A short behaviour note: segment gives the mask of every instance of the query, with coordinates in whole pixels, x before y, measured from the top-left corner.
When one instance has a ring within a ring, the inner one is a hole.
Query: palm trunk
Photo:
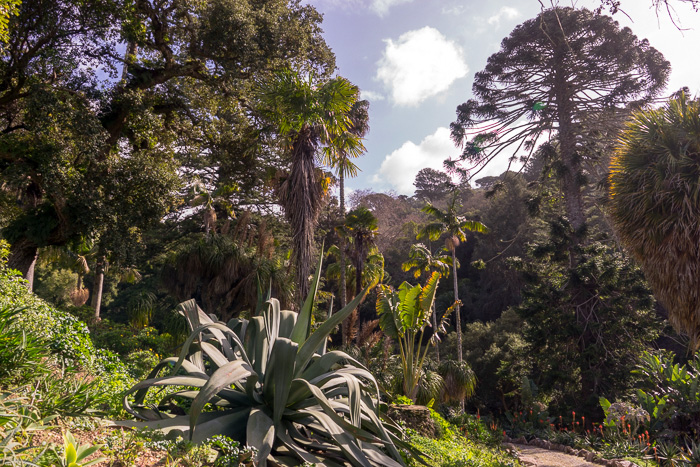
[[[437,335],[438,330],[436,313],[435,306],[434,302],[431,306],[432,312],[432,316],[434,333],[436,333]],[[435,352],[436,358],[437,363],[440,363],[439,341],[440,340],[436,340],[435,348]]]
[[[347,303],[346,286],[347,278],[346,280],[345,261],[346,263],[344,244],[344,239],[340,239],[341,244],[340,253],[340,297],[341,309],[345,307]],[[344,178],[342,169],[339,174],[339,202],[342,219],[344,221],[346,213],[345,208]]]
[[[453,282],[454,290],[455,312],[458,353],[458,362],[463,362],[462,343],[461,319],[460,312],[460,307],[458,301],[459,300],[458,293],[458,285],[456,261],[456,247],[452,247],[452,252]],[[464,399],[460,399],[460,408],[462,413],[464,412],[465,404]]]
[[[99,321],[101,319],[100,316],[103,288],[105,264],[106,264],[106,258],[103,254],[98,260],[96,267],[96,271],[95,282],[93,289],[92,305],[94,309],[94,317],[95,321]]]
[[[340,237],[340,291],[340,309],[343,309],[347,303],[347,280],[346,275],[345,240]],[[345,213],[344,184],[344,177],[342,169],[339,173],[339,201],[341,214],[344,224],[345,220]],[[343,345],[348,345],[348,320],[345,320],[341,326],[342,340]]]

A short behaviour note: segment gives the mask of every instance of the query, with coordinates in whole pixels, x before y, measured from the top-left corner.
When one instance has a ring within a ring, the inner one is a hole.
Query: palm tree
[[[402,264],[402,270],[406,272],[413,270],[414,278],[419,278],[423,272],[430,274],[435,270],[445,277],[450,274],[453,259],[450,256],[442,254],[433,255],[429,248],[420,242],[419,244],[412,245],[409,251],[409,259]],[[433,331],[437,337],[438,328],[437,319],[433,304],[432,316],[433,324]],[[436,359],[439,364],[440,361],[439,344],[439,340],[436,339],[435,349],[436,351]]]
[[[610,197],[614,224],[623,243],[628,246],[639,262],[655,294],[668,310],[670,321],[676,329],[689,335],[692,347],[696,349],[700,346],[700,245],[700,144],[700,100],[690,100],[682,93],[662,108],[636,112],[620,137],[620,145],[610,167]]]
[[[361,139],[369,132],[369,103],[366,99],[355,102],[349,112],[350,126],[348,130],[336,136],[331,144],[324,149],[324,165],[335,168],[339,184],[339,204],[341,213],[344,221],[346,214],[344,181],[346,176],[356,177],[359,169],[350,159],[359,157],[366,151]],[[340,304],[341,308],[347,304],[345,266],[345,249],[340,247]]]
[[[480,222],[466,219],[457,213],[461,206],[459,201],[458,191],[455,191],[446,210],[442,210],[429,203],[421,209],[435,220],[424,227],[418,237],[426,237],[434,242],[444,235],[446,248],[451,253],[455,308],[455,313],[458,348],[458,362],[462,362],[463,358],[462,351],[462,339],[457,270],[456,249],[460,242],[466,241],[465,231],[472,231],[485,233],[489,230]]]
[[[369,253],[374,246],[374,238],[378,232],[378,223],[376,217],[366,207],[359,207],[347,214],[345,224],[337,229],[341,236],[350,241],[349,259],[355,270],[355,297],[362,292],[362,281],[365,263]],[[359,323],[355,316],[350,316],[343,325],[343,343],[347,345],[348,337],[351,333],[348,328],[349,322],[355,322]]]
[[[320,147],[331,145],[336,137],[345,133],[351,126],[349,115],[352,106],[357,100],[357,88],[341,76],[320,82],[310,73],[306,79],[290,69],[277,74],[270,83],[262,87],[261,99],[263,106],[262,112],[275,123],[277,133],[282,137],[287,158],[290,165],[289,174],[279,191],[280,202],[292,229],[292,241],[298,290],[297,297],[306,297],[308,290],[308,279],[310,275],[314,228],[322,205],[324,190],[317,177],[317,160],[323,157],[319,151]]]

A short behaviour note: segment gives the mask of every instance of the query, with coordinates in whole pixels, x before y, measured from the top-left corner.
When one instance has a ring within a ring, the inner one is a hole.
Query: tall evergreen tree
[[[587,10],[555,7],[516,27],[502,42],[500,51],[489,57],[486,68],[476,74],[473,88],[474,98],[457,107],[457,121],[451,124],[452,139],[463,149],[460,157],[446,163],[466,177],[504,151],[516,155],[523,149],[529,156],[543,138],[557,140],[558,168],[567,216],[574,233],[573,248],[579,243],[585,230],[586,217],[581,190],[586,178],[582,166],[587,135],[618,121],[616,113],[632,103],[640,105],[655,97],[664,87],[671,67],[664,57],[645,40],[639,40],[629,28],[621,28],[609,17],[595,14]]]

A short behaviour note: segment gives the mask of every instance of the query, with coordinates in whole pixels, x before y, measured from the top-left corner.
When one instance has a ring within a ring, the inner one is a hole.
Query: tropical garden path
[[[537,467],[601,467],[600,465],[585,461],[583,458],[557,451],[548,450],[543,448],[532,446],[517,444],[511,444],[517,452],[516,455],[524,466]]]

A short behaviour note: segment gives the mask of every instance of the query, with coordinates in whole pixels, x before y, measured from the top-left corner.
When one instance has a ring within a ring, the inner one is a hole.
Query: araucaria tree
[[[681,96],[661,108],[636,113],[620,137],[620,147],[611,164],[610,193],[614,225],[622,240],[641,264],[646,277],[658,298],[668,308],[670,321],[678,331],[688,334],[695,349],[700,346],[700,215],[700,101]]]
[[[543,11],[540,15],[518,26],[502,41],[501,50],[490,57],[484,70],[476,74],[473,89],[475,98],[457,107],[457,121],[451,123],[451,137],[463,150],[459,159],[447,162],[449,166],[465,175],[488,162],[504,151],[515,157],[522,149],[530,154],[545,138],[556,142],[559,161],[558,168],[568,221],[574,229],[574,245],[579,243],[585,228],[586,218],[581,187],[586,182],[582,162],[586,155],[586,135],[595,134],[595,129],[609,126],[617,111],[632,103],[639,104],[647,102],[661,91],[669,75],[669,64],[658,51],[607,16],[597,15],[587,10],[557,7]]]

